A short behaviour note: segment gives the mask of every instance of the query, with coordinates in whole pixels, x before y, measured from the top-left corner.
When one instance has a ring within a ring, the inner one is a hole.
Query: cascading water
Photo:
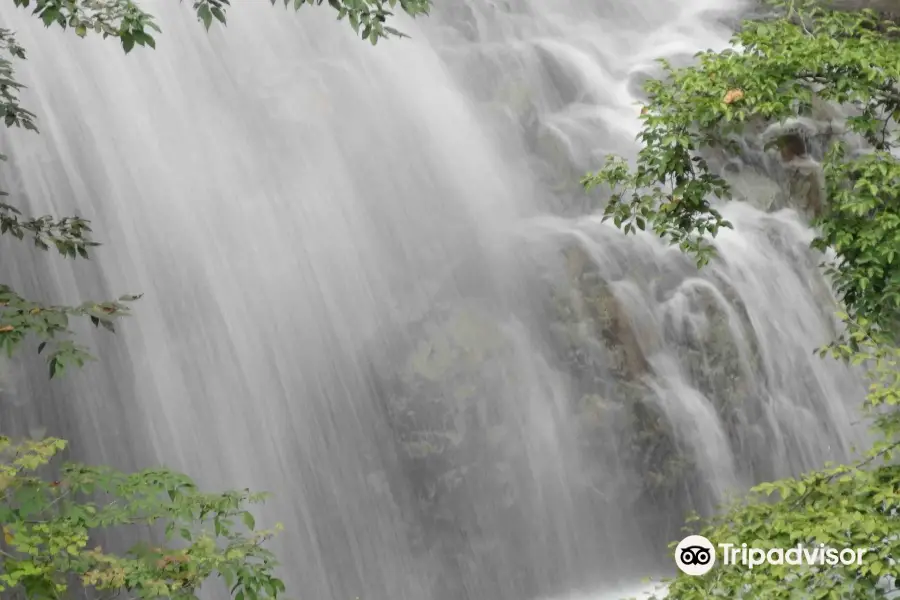
[[[165,29],[156,49],[123,56],[116,44],[45,30],[28,14],[4,6],[2,16],[30,52],[20,71],[27,104],[41,116],[41,137],[13,131],[2,145],[11,158],[1,175],[29,213],[84,214],[106,244],[91,263],[73,265],[3,242],[4,278],[27,295],[55,303],[146,292],[118,337],[86,332],[101,360],[60,383],[46,383],[44,366],[30,359],[8,365],[2,395],[3,431],[43,431],[73,440],[75,458],[132,468],[162,463],[187,471],[209,486],[266,489],[276,494],[262,516],[287,527],[277,546],[293,596],[323,600],[516,599],[601,589],[614,594],[619,584],[667,568],[664,550],[688,508],[708,510],[730,490],[844,457],[863,435],[850,424],[862,389],[853,375],[819,361],[810,351],[832,334],[832,299],[807,247],[811,234],[792,211],[769,214],[737,202],[724,209],[737,228],[719,236],[721,259],[699,274],[687,258],[648,235],[629,239],[585,212],[577,179],[610,151],[629,152],[637,126],[633,89],[658,55],[683,56],[727,39],[721,2],[588,2],[584,0],[471,1],[437,6],[426,21],[397,20],[414,39],[367,46],[322,8],[286,14],[261,2],[236,2],[227,27],[206,35],[179,3],[147,3]]]

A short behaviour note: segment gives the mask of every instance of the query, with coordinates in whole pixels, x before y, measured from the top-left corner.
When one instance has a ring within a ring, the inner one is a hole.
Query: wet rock
[[[552,84],[557,103],[552,108],[560,109],[570,104],[582,102],[589,99],[583,75],[575,65],[571,63],[570,49],[552,41],[542,41],[534,44],[534,52],[540,62],[545,76]]]
[[[731,185],[733,198],[739,201],[745,202],[763,211],[772,212],[783,209],[789,205],[786,192],[777,181],[753,168],[745,168],[735,174],[726,172],[725,176]]]
[[[457,568],[456,559],[469,555],[469,542],[475,540],[478,519],[474,499],[485,498],[499,499],[492,507],[492,518],[506,511],[516,513],[522,501],[511,481],[513,474],[527,472],[521,453],[515,454],[509,415],[504,413],[504,399],[510,395],[510,371],[514,350],[497,317],[474,306],[435,306],[420,320],[408,326],[404,338],[380,358],[385,362],[376,366],[377,389],[385,407],[405,475],[413,491],[421,526],[418,543],[426,552],[434,552],[451,570]]]
[[[796,209],[809,221],[816,219],[823,214],[826,202],[825,179],[821,164],[811,158],[796,158],[785,165],[785,169],[787,177],[787,188],[790,205]]]
[[[794,159],[808,157],[811,141],[820,136],[827,135],[829,129],[809,118],[793,118],[780,123],[771,124],[759,135],[760,139],[766,148],[773,147],[778,148],[782,161],[788,162]]]
[[[779,139],[779,148],[782,161],[787,162],[793,161],[796,158],[807,158],[807,149],[805,140],[799,135],[795,133],[791,133],[784,136]]]
[[[864,9],[870,9],[876,12],[881,19],[895,23],[900,22],[900,3],[896,0],[828,0],[824,2],[828,6],[839,10],[852,11],[856,11]],[[885,27],[885,33],[896,36],[898,32],[888,32]]]
[[[707,397],[715,401],[721,420],[735,429],[748,398],[755,393],[760,370],[759,345],[752,330],[743,323],[737,312],[726,302],[723,294],[711,284],[697,280],[692,284],[687,282],[678,292],[680,298],[668,316],[666,330],[674,344],[681,349],[679,356],[692,384]]]
[[[573,156],[573,149],[569,141],[560,130],[539,120],[529,133],[529,146],[533,153],[539,157],[544,164],[545,177],[552,187],[564,184],[580,188],[579,181],[583,175],[582,170],[578,169]]]
[[[464,39],[471,42],[477,41],[479,37],[478,19],[473,9],[468,4],[460,2],[461,3],[452,3],[435,6],[434,14],[432,15],[433,19],[437,22],[445,23],[459,34]]]
[[[649,366],[626,310],[621,301],[613,292],[608,282],[604,280],[596,264],[584,248],[577,244],[566,247],[563,251],[566,258],[567,273],[571,286],[567,311],[580,323],[586,324],[596,339],[605,341],[607,346],[614,352],[617,370],[629,380],[637,380],[649,371]]]
[[[642,381],[651,370],[626,305],[615,294],[609,282],[603,277],[595,260],[580,244],[574,243],[562,248],[567,284],[566,290],[556,290],[553,318],[560,333],[556,339],[563,369],[572,374],[581,396],[573,408],[580,431],[582,447],[589,464],[595,464],[598,473],[608,473],[624,467],[640,474],[640,481],[630,501],[671,504],[695,475],[692,462],[678,447],[672,427],[651,400],[651,391]],[[601,474],[592,485],[602,488],[604,484]],[[616,465],[607,463],[614,456]]]
[[[510,420],[508,397],[515,394],[510,366],[516,363],[515,329],[504,325],[507,320],[474,305],[455,304],[435,307],[410,327],[392,349],[380,352],[385,363],[378,368],[379,387],[407,480],[413,491],[421,527],[411,534],[423,552],[435,552],[452,569],[473,570],[458,561],[473,559],[471,547],[506,547],[520,543],[512,537],[497,540],[479,533],[478,521],[490,517],[495,531],[527,531],[526,517],[531,488],[527,474],[532,466],[521,453],[521,429]],[[558,375],[572,403],[567,408],[574,419],[568,440],[584,462],[582,500],[594,505],[636,503],[650,514],[677,514],[690,503],[690,489],[702,489],[700,475],[688,449],[679,445],[678,436],[647,381],[653,370],[647,354],[665,343],[661,338],[649,346],[643,329],[634,326],[636,308],[626,299],[639,297],[648,280],[631,290],[615,280],[626,273],[599,262],[584,241],[573,241],[540,253],[542,262],[529,288],[537,299],[533,321],[547,328],[535,334],[544,342],[546,364]],[[699,293],[692,309],[706,319],[708,326],[683,345],[694,385],[717,395],[723,420],[737,423],[746,397],[754,392],[747,364],[754,363],[755,340],[739,347],[731,330],[743,317],[732,301]],[[372,477],[369,483],[377,493],[388,494],[397,484]],[[669,273],[668,294],[678,289],[680,276]],[[480,570],[491,569],[489,555],[477,559]],[[491,498],[490,506],[474,503],[478,498]],[[645,293],[656,299],[656,284]]]
[[[788,207],[796,209],[809,221],[821,215],[825,206],[825,182],[820,162],[827,147],[841,132],[832,121],[817,121],[803,116],[763,127],[757,124],[751,129],[747,129],[738,144],[741,149],[739,156],[713,155],[713,163],[732,184],[734,195],[737,199],[749,202],[762,210],[775,211]],[[825,103],[813,104],[818,115],[825,116],[829,107]]]

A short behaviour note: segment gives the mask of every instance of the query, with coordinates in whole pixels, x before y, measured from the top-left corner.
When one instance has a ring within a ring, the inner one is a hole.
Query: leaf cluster
[[[0,547],[0,592],[6,597],[22,594],[28,599],[56,599],[73,595],[79,587],[109,598],[121,592],[132,598],[194,598],[202,583],[212,577],[221,578],[238,600],[274,599],[285,590],[282,582],[274,576],[275,558],[263,545],[277,530],[255,530],[255,518],[243,506],[264,501],[266,496],[245,490],[214,494],[200,492],[189,477],[162,468],[126,474],[108,468],[71,464],[63,466],[57,479],[50,479],[41,471],[66,445],[63,440],[55,439],[13,441],[0,436],[0,521],[3,537]],[[111,554],[90,543],[98,534],[157,525],[164,525],[166,542],[158,545],[138,544],[123,554]]]
[[[108,37],[118,38],[124,51],[128,53],[137,45],[155,48],[155,34],[161,31],[153,16],[143,10],[133,0],[13,0],[16,5],[22,7],[33,7],[33,13],[48,27],[55,24],[65,29],[71,27],[81,38],[92,32]],[[430,0],[326,0],[284,0],[284,6],[299,10],[305,5],[327,5],[336,11],[338,20],[346,18],[356,33],[373,44],[386,37],[405,37],[403,33],[387,25],[387,21],[398,7],[404,12],[412,16],[427,14],[430,7]],[[198,19],[208,30],[215,21],[225,26],[227,22],[227,12],[231,5],[231,0],[189,0]],[[268,0],[274,6],[279,0]]]
[[[49,345],[48,358],[50,378],[60,376],[68,366],[82,366],[92,358],[85,348],[68,339],[72,334],[69,324],[69,317],[88,317],[95,327],[103,327],[111,332],[115,332],[115,320],[130,314],[130,309],[126,303],[138,300],[140,296],[122,296],[117,302],[85,302],[78,306],[54,306],[40,304],[23,298],[6,285],[0,285],[0,351],[4,350],[10,358],[29,334],[39,338],[38,353],[42,353]]]
[[[383,37],[408,37],[398,30],[386,24],[388,19],[394,15],[394,11],[398,6],[404,12],[413,17],[428,14],[431,4],[430,0],[326,0],[284,0],[284,6],[298,10],[305,5],[327,5],[337,12],[337,20],[346,19],[354,31],[364,39],[369,40],[374,46]],[[226,10],[231,0],[192,0],[193,6],[200,20],[208,30],[214,20],[224,25],[226,21]],[[277,4],[278,0],[269,0],[272,5]]]
[[[811,2],[779,3],[782,13],[775,19],[745,22],[733,38],[731,49],[698,53],[695,64],[678,70],[662,60],[666,77],[646,83],[647,101],[641,112],[640,152],[634,165],[612,156],[602,169],[583,178],[584,187],[607,186],[613,193],[604,214],[628,234],[647,228],[695,257],[701,267],[716,254],[710,240],[720,229],[732,227],[716,207],[732,196],[728,183],[711,170],[706,158],[710,151],[738,153],[736,138],[748,123],[775,122],[812,114],[814,99],[842,104],[852,113],[846,126],[869,142],[872,152],[850,157],[841,143],[830,149],[823,163],[829,202],[818,222],[819,234],[813,246],[832,249],[837,257],[831,272],[837,293],[851,314],[865,316],[878,328],[895,322],[900,308],[900,268],[895,257],[900,245],[899,158],[890,152],[897,145],[900,109],[900,40],[888,34],[898,29],[873,11],[842,12],[829,10]]]
[[[123,296],[118,302],[88,302],[76,307],[46,305],[23,298],[7,285],[0,284],[0,350],[11,356],[29,334],[40,339],[39,354],[50,346],[46,354],[51,377],[61,375],[67,366],[81,366],[91,358],[85,348],[73,342],[69,321],[70,317],[87,317],[95,325],[114,331],[114,320],[129,314],[129,308],[123,303],[139,299],[136,295]],[[63,257],[88,259],[90,249],[101,245],[93,239],[89,220],[76,216],[57,218],[47,215],[39,217],[24,217],[18,208],[4,201],[0,203],[0,235],[8,235],[19,240],[29,238],[37,249],[46,251],[52,247]],[[12,59],[25,59],[25,50],[18,44],[11,30],[0,29],[0,110],[3,114],[5,127],[18,127],[37,132],[34,114],[20,106],[18,95],[23,86],[15,81]],[[39,2],[40,16],[47,24],[48,15],[70,14],[62,12],[51,3]],[[78,10],[72,3],[65,3],[67,8],[77,13],[79,19],[88,18],[95,13]],[[95,7],[97,23],[113,17]],[[15,0],[18,5],[28,5],[27,0]],[[9,196],[8,192],[0,190],[0,198]],[[0,161],[5,161],[7,157],[0,154]]]

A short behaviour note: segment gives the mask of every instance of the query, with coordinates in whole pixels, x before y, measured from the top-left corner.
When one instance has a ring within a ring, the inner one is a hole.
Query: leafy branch
[[[86,317],[97,327],[101,326],[114,333],[116,320],[131,313],[126,303],[137,300],[141,296],[124,296],[115,302],[86,302],[78,306],[54,306],[37,303],[23,298],[6,285],[0,285],[0,351],[5,350],[8,356],[12,356],[29,334],[35,335],[41,341],[38,347],[39,354],[49,346],[48,359],[51,377],[60,376],[68,366],[83,366],[91,357],[86,349],[67,338],[73,335],[69,325],[69,317]]]
[[[0,28],[0,113],[2,113],[4,123],[6,127],[19,126],[37,132],[37,128],[34,123],[35,115],[19,106],[18,91],[24,87],[16,81],[12,59],[25,59],[25,49],[17,43],[12,32],[8,29]],[[5,156],[0,155],[0,159],[5,160]]]
[[[16,5],[25,8],[34,6],[33,14],[40,18],[46,26],[57,25],[65,29],[71,27],[81,38],[92,32],[108,37],[118,37],[125,52],[130,52],[136,45],[155,48],[155,34],[161,31],[152,15],[144,11],[133,0],[13,0]],[[357,34],[375,44],[383,37],[406,37],[403,33],[385,24],[397,7],[411,16],[428,14],[431,0],[327,0],[327,5],[336,11],[338,20],[346,19]],[[227,21],[227,11],[231,5],[231,0],[190,0],[192,9],[207,30],[215,22],[225,25]],[[326,0],[284,0],[284,6],[298,10],[305,5],[322,5]],[[278,0],[269,0],[273,6]]]
[[[79,217],[66,217],[56,220],[50,216],[35,218],[20,219],[21,212],[16,208],[8,204],[0,203],[0,235],[8,233],[21,240],[27,235],[32,238],[36,247],[42,250],[49,250],[51,243],[61,255],[73,258],[79,256],[85,259],[89,258],[88,248],[101,245],[90,238],[91,229],[87,220]],[[0,195],[7,195],[6,192],[0,192]]]
[[[385,24],[394,14],[393,10],[398,6],[404,12],[413,17],[428,14],[431,4],[430,0],[327,0],[328,6],[337,11],[337,20],[346,19],[354,31],[364,39],[369,40],[374,46],[381,38],[394,37],[409,37],[398,30]],[[226,11],[230,4],[230,0],[192,0],[192,5],[199,19],[208,30],[215,20],[222,24],[226,24]],[[319,6],[325,4],[326,0],[284,0],[284,6],[298,10],[305,5],[314,5]],[[269,0],[272,5],[277,4],[278,0]]]
[[[889,151],[896,142],[888,134],[900,117],[900,43],[882,32],[897,29],[870,10],[852,13],[836,12],[805,3],[793,8],[793,17],[745,22],[732,41],[735,49],[697,54],[698,64],[677,70],[664,61],[665,77],[645,84],[648,100],[641,112],[642,129],[638,137],[642,147],[634,167],[619,157],[610,157],[602,169],[583,178],[584,187],[607,186],[613,193],[603,213],[627,234],[648,229],[695,257],[701,267],[716,254],[709,240],[722,228],[733,227],[715,207],[715,202],[730,199],[730,185],[712,171],[704,156],[711,148],[737,153],[734,139],[748,121],[774,122],[811,114],[814,98],[854,107],[859,114],[848,119],[848,128],[869,140],[876,152],[847,161],[840,143],[829,151],[824,166],[829,203],[817,223],[821,231],[812,246],[820,249],[831,248],[837,256],[831,272],[837,294],[851,314],[867,317],[876,326],[889,326],[900,316],[900,265],[895,259],[900,245],[900,167]]]
[[[160,468],[126,474],[107,468],[74,464],[64,466],[58,480],[49,480],[36,474],[67,446],[64,441],[54,438],[14,443],[8,438],[0,436],[0,517],[3,539],[0,549],[0,591],[24,590],[29,598],[58,598],[71,592],[74,582],[67,574],[79,574],[77,581],[86,589],[101,591],[125,591],[135,598],[193,598],[203,582],[211,577],[221,577],[236,598],[274,599],[285,590],[282,582],[274,576],[275,558],[263,545],[280,529],[256,530],[255,518],[243,505],[263,502],[268,495],[239,491],[203,494],[189,477]],[[123,555],[106,554],[100,547],[90,547],[90,534],[100,531],[158,524],[165,524],[165,545],[139,544]]]

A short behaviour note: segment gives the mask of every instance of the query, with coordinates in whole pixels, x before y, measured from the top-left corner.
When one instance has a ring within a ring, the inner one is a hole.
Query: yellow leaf
[[[740,89],[732,89],[727,92],[723,100],[725,104],[731,104],[740,100],[744,97],[744,92]]]

